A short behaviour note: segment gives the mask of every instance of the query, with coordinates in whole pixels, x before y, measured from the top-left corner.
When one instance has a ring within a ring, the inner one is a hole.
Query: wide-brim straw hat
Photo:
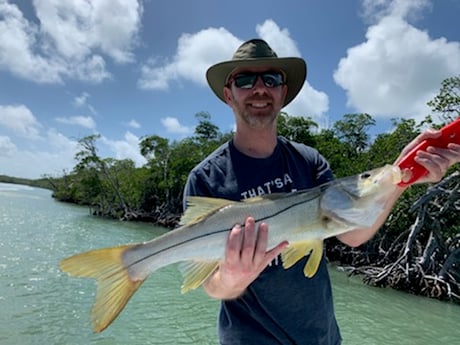
[[[278,69],[285,73],[285,83],[288,89],[283,107],[290,103],[296,97],[303,85],[305,81],[307,70],[306,63],[302,58],[294,57],[278,57],[271,47],[263,39],[252,39],[243,43],[236,51],[231,60],[218,63],[210,67],[205,74],[209,85],[218,98],[225,102],[224,93],[224,88],[232,71],[241,67],[264,67]]]

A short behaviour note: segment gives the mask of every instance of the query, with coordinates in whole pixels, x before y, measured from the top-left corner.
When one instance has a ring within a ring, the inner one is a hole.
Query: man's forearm
[[[386,220],[398,198],[399,198],[405,189],[398,187],[392,195],[390,199],[385,203],[384,210],[382,214],[372,226],[368,228],[357,229],[337,236],[340,241],[352,247],[356,247],[366,242],[372,238],[377,232]]]

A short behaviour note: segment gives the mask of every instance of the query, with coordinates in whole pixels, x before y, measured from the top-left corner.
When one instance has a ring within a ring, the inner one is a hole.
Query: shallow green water
[[[116,321],[102,334],[92,334],[89,316],[96,286],[92,280],[70,278],[58,270],[58,261],[69,255],[89,249],[147,240],[166,231],[144,224],[124,223],[99,219],[89,215],[87,209],[55,202],[48,191],[21,186],[0,183],[0,345],[27,344],[133,344],[216,344],[215,325],[218,303],[206,297],[200,289],[184,295],[180,294],[181,276],[175,267],[164,268],[148,279],[134,296]],[[377,289],[363,285],[358,278],[349,278],[331,266],[336,311],[345,344],[388,345],[399,345],[458,344],[460,340],[460,306],[417,297],[387,289]]]

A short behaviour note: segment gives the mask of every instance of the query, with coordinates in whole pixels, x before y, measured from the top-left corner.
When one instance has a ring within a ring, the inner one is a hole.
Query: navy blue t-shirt
[[[312,278],[306,278],[302,272],[307,258],[302,259],[289,269],[285,270],[277,259],[267,267],[238,299],[222,301],[218,321],[218,332],[220,343],[226,345],[275,344],[338,345],[342,342],[334,313],[331,286],[324,256],[317,272]],[[308,189],[329,181],[333,178],[329,165],[323,157],[313,148],[279,137],[276,148],[270,157],[261,159],[254,158],[244,155],[235,148],[232,141],[223,145],[191,171],[185,188],[184,199],[189,195],[206,196],[238,200],[265,194]]]

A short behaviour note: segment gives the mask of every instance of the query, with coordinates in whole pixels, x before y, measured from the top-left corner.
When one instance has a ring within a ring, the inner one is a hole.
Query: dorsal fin
[[[194,196],[188,196],[187,199],[187,208],[184,214],[181,218],[180,222],[180,226],[188,224],[193,224],[198,222],[216,211],[221,208],[235,203],[237,202],[226,199],[206,197]]]

